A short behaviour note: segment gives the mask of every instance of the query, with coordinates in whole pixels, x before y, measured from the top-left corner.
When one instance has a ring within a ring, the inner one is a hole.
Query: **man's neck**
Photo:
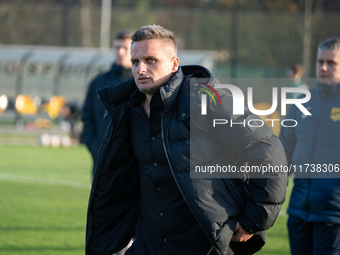
[[[152,95],[145,94],[146,96],[141,105],[142,105],[146,114],[149,120],[150,116],[150,104],[152,96]]]

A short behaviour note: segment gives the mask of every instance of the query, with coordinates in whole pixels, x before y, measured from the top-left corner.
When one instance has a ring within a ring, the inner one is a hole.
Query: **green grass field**
[[[62,254],[69,255],[84,254],[84,247],[87,203],[90,190],[91,160],[87,150],[82,146],[71,148],[45,148],[37,146],[28,146],[0,145],[0,254],[9,255],[31,255],[35,254],[44,255],[50,255]],[[259,254],[289,254],[289,246],[287,238],[286,221],[288,217],[282,212],[273,228],[267,232],[267,244]],[[286,210],[286,202],[283,210]]]

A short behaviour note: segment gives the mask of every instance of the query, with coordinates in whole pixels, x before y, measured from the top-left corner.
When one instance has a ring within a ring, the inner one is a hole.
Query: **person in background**
[[[340,254],[340,179],[338,175],[340,160],[340,37],[333,37],[322,42],[318,47],[316,67],[317,81],[317,87],[310,90],[311,98],[304,106],[312,114],[305,116],[294,104],[285,119],[294,119],[299,124],[295,127],[282,127],[280,137],[286,153],[288,164],[292,164],[299,171],[295,172],[294,185],[288,209],[289,218],[287,223],[288,227],[290,246],[292,255],[321,255]],[[336,176],[330,174],[338,169]]]
[[[99,89],[107,86],[111,86],[119,83],[132,77],[130,56],[131,38],[133,31],[129,30],[121,30],[114,35],[113,42],[113,49],[115,57],[115,61],[110,70],[95,77],[89,86],[83,108],[81,117],[83,124],[83,131],[80,137],[80,142],[86,145],[93,158],[93,170],[96,163],[101,143],[107,127],[109,123],[109,119],[104,119],[105,108],[98,96],[97,91]]]
[[[291,87],[298,88],[302,88],[309,89],[309,87],[305,84],[303,83],[302,79],[304,72],[303,68],[300,63],[295,63],[297,64],[290,65],[287,72],[287,76],[291,79]],[[294,99],[298,97],[301,94],[299,93],[290,93],[290,98]]]
[[[71,138],[79,139],[79,128],[77,128],[77,124],[80,118],[80,110],[79,105],[75,102],[68,102],[63,106],[61,110],[60,115],[65,123],[67,123],[66,128],[65,128],[68,132]]]

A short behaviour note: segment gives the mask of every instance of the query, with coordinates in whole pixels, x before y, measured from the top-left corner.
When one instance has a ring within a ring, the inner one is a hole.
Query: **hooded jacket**
[[[172,77],[169,82],[160,88],[160,93],[166,109],[162,116],[161,126],[164,148],[169,165],[175,181],[184,199],[216,252],[220,254],[227,254],[231,238],[238,220],[245,230],[251,233],[258,233],[272,226],[277,217],[285,197],[286,175],[279,173],[272,173],[270,177],[254,178],[247,179],[245,175],[240,178],[190,178],[190,158],[198,164],[212,165],[216,164],[225,165],[231,164],[238,165],[285,165],[286,161],[283,149],[280,142],[266,125],[260,128],[242,127],[238,128],[226,127],[219,127],[214,130],[206,125],[219,116],[223,116],[237,120],[245,120],[258,117],[248,112],[243,116],[232,116],[232,97],[223,91],[218,90],[223,106],[215,108],[213,99],[208,99],[209,118],[202,124],[201,120],[200,89],[196,86],[190,87],[190,78],[204,78],[207,84],[214,85],[217,81],[208,70],[200,66],[182,66]],[[86,254],[111,254],[125,247],[133,236],[140,211],[139,167],[132,150],[128,119],[129,107],[127,103],[130,96],[137,88],[132,79],[116,86],[100,90],[99,94],[112,120],[106,133],[100,152],[96,168],[89,201],[86,240]],[[263,237],[255,235],[251,242],[239,243],[247,252],[243,254],[251,254],[260,249],[264,243]],[[215,151],[206,148],[200,155],[190,155],[190,151],[200,152],[202,145],[210,144],[214,141],[223,146],[224,150]],[[196,141],[191,141],[193,133]]]
[[[323,84],[319,84],[316,88],[311,89],[311,99],[303,105],[313,115],[305,116],[294,104],[286,118],[297,120],[298,124],[295,128],[282,128],[280,138],[286,152],[288,163],[295,165],[295,174],[294,185],[288,209],[288,214],[310,222],[328,222],[340,224],[340,180],[339,176],[340,162],[340,84],[329,85]]]

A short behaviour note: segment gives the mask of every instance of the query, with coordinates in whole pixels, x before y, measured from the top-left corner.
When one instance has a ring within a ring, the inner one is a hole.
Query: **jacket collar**
[[[171,108],[171,107],[175,101],[178,94],[179,89],[184,77],[181,66],[173,75],[169,81],[169,82],[164,85],[161,87],[160,88],[160,94],[162,98],[165,105],[165,109],[167,110],[167,109]]]
[[[196,65],[186,65],[188,66],[183,66],[179,68],[179,69],[172,77],[169,82],[160,88],[160,92],[162,97],[165,104],[166,109],[168,109],[172,106],[176,99],[180,89],[182,87],[181,84],[186,80],[192,77],[193,78],[205,78],[207,83],[211,83],[215,77],[214,76],[209,70],[202,66]]]

